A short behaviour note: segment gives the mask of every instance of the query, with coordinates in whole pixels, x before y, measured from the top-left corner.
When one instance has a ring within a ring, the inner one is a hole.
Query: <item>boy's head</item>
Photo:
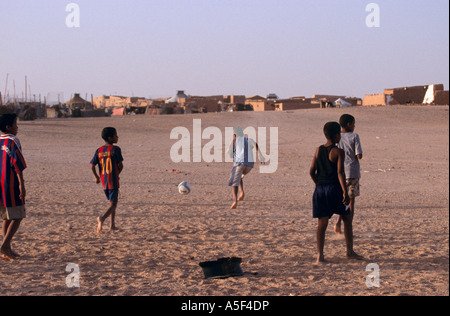
[[[244,137],[244,132],[242,128],[240,127],[235,127],[234,129],[234,133],[235,137]]]
[[[16,135],[18,131],[17,122],[17,115],[14,113],[10,114],[5,114],[0,117],[0,128],[1,132],[5,133],[9,133],[15,135]]]
[[[342,115],[339,122],[342,128],[348,132],[353,132],[354,128],[355,118],[351,115],[347,114],[343,114],[345,115]]]
[[[117,143],[118,139],[117,132],[115,128],[111,127],[107,127],[105,128],[104,128],[101,135],[103,140],[106,140],[104,141],[111,144],[116,143]]]
[[[332,141],[335,143],[339,142],[340,140],[341,131],[341,127],[339,123],[335,122],[329,122],[327,123],[326,123],[323,129],[324,134],[327,139]]]

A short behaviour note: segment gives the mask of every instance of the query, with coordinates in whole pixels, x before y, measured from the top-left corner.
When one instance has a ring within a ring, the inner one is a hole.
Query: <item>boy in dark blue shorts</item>
[[[317,263],[325,262],[323,250],[325,242],[325,235],[329,219],[335,214],[341,215],[344,225],[344,229],[347,248],[347,258],[361,260],[362,258],[353,251],[353,235],[351,215],[348,207],[350,200],[347,190],[345,172],[344,168],[345,152],[335,145],[341,140],[341,128],[339,123],[335,122],[330,122],[324,125],[324,133],[328,142],[317,149],[310,169],[310,175],[316,186],[313,198],[313,217],[318,219],[317,241],[318,255]]]
[[[105,127],[102,132],[102,137],[105,141],[105,145],[99,148],[96,152],[90,164],[97,184],[102,182],[104,191],[107,198],[111,204],[105,214],[97,219],[98,223],[97,232],[101,234],[103,222],[111,215],[111,230],[116,230],[115,221],[115,217],[118,199],[120,185],[119,184],[119,175],[123,169],[123,159],[120,147],[114,146],[118,141],[118,137],[116,129],[112,127]],[[98,165],[100,176],[97,173],[96,166]]]
[[[0,197],[0,217],[3,221],[2,230],[3,238],[0,244],[0,260],[11,261],[20,256],[16,252],[12,250],[11,245],[12,240],[19,228],[22,220],[26,217],[25,201],[26,193],[23,171],[27,166],[24,158],[22,154],[22,150],[19,139],[17,138],[18,128],[17,123],[18,119],[16,114],[5,114],[0,117],[0,129],[1,133],[0,138]]]

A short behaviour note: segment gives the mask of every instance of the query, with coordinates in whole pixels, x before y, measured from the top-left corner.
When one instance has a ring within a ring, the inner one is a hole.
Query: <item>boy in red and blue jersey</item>
[[[115,221],[116,207],[117,209],[119,190],[120,186],[119,181],[119,176],[123,168],[123,160],[120,147],[114,146],[118,141],[118,137],[116,129],[112,127],[105,127],[102,132],[102,137],[105,141],[105,145],[98,149],[90,163],[97,184],[102,183],[105,194],[111,204],[106,213],[97,219],[98,223],[97,232],[101,234],[103,223],[111,215],[111,230],[116,230]],[[98,165],[100,175],[97,173],[96,166]]]
[[[26,191],[22,172],[27,166],[23,157],[19,140],[16,136],[18,132],[17,119],[17,114],[5,114],[0,117],[0,129],[2,133],[0,139],[0,216],[3,221],[2,231],[3,233],[3,239],[0,250],[2,260],[10,261],[20,256],[11,249],[11,241],[20,226],[22,219],[26,218],[25,201]]]

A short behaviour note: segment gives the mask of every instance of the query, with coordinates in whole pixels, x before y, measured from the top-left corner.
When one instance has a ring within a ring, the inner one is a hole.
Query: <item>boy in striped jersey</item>
[[[97,232],[101,234],[103,222],[111,215],[111,221],[110,230],[116,230],[115,219],[117,205],[120,185],[119,184],[119,175],[123,169],[123,159],[120,147],[114,146],[118,141],[118,137],[116,129],[112,127],[105,127],[102,132],[102,137],[105,141],[105,145],[99,148],[96,152],[90,164],[97,184],[102,183],[105,194],[110,203],[110,206],[104,215],[97,219],[98,223]],[[96,167],[98,165],[100,176],[97,174]]]
[[[3,233],[3,239],[0,251],[2,260],[10,261],[20,256],[11,249],[11,242],[15,234],[19,228],[22,220],[26,217],[25,202],[26,191],[22,171],[27,168],[23,155],[22,155],[20,142],[16,136],[18,132],[17,119],[17,114],[5,114],[0,117],[0,129],[2,133],[0,137],[0,183],[0,216],[3,221],[2,231]]]

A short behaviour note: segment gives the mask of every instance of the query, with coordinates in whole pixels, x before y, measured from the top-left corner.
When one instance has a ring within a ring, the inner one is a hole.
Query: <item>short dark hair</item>
[[[111,127],[106,127],[102,130],[102,134],[101,135],[103,139],[107,142],[110,140],[108,139],[114,137],[114,136],[117,132],[115,128]]]
[[[17,118],[18,117],[17,114],[13,113],[6,113],[8,114],[3,114],[0,118],[0,129],[3,133],[7,133],[8,132],[6,129],[7,126],[12,126]]]
[[[341,133],[341,128],[339,123],[335,122],[330,122],[326,123],[323,129],[324,134],[325,136],[328,140],[332,140],[336,135]]]
[[[342,128],[347,128],[347,125],[352,123],[355,122],[355,118],[351,115],[349,114],[345,114],[340,117],[340,121],[339,122]]]

